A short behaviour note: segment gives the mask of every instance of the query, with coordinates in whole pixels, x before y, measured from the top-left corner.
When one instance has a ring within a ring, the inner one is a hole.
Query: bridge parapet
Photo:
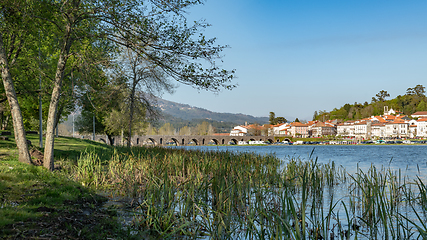
[[[189,136],[185,135],[147,135],[143,136],[133,136],[131,139],[131,145],[134,146],[150,145],[157,146],[165,146],[170,144],[179,146],[196,145],[225,145],[238,144],[239,141],[262,141],[266,142],[268,141],[272,143],[276,141],[274,136],[229,136],[207,135],[200,136],[198,135]],[[117,146],[122,144],[126,145],[127,141],[127,137],[122,141],[121,136],[113,136],[112,139],[113,145]],[[102,142],[109,144],[111,144],[106,135],[95,135],[95,141]],[[93,140],[93,136],[83,136],[84,139],[88,139]]]

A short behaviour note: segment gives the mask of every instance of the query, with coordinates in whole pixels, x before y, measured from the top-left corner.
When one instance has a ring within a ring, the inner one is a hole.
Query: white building
[[[394,122],[389,122],[385,124],[386,126],[386,133],[385,131],[386,137],[409,137],[409,125],[407,122],[401,121],[392,121]]]
[[[233,128],[230,133],[230,136],[246,136],[248,131],[248,128],[245,126],[237,126]]]
[[[369,120],[365,121],[360,121],[355,123],[354,126],[354,134],[356,137],[363,138],[367,139],[372,137],[372,132],[371,130],[372,122]]]
[[[416,129],[416,136],[419,137],[423,137],[423,138],[427,137],[427,118],[422,118],[417,120]]]
[[[388,106],[384,106],[384,115],[389,115],[396,114],[396,111],[391,108],[390,109],[389,111]]]
[[[382,138],[386,137],[386,128],[385,123],[372,123],[371,128],[371,136],[374,137],[378,137]]]
[[[354,134],[355,125],[354,127],[354,121],[347,121],[343,123],[337,125],[337,135],[348,137],[352,137],[356,136]]]
[[[280,124],[272,126],[272,131],[274,135],[290,135],[290,134],[289,130],[291,126],[290,125],[289,123],[283,123],[281,124]]]

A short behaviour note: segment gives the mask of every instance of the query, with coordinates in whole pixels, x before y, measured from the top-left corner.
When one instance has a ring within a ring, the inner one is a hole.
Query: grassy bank
[[[79,183],[73,180],[62,170],[50,172],[41,167],[31,166],[17,162],[17,151],[12,137],[9,141],[0,140],[0,239],[104,239],[112,237],[127,239],[130,234],[118,224],[115,210],[101,208],[102,204],[108,199],[97,194],[93,189],[85,188]],[[64,138],[57,138],[55,153],[59,163],[71,165],[76,162],[81,152],[87,149],[102,151],[107,146],[86,141]],[[34,145],[38,145],[37,135],[29,135],[28,137]]]
[[[132,236],[115,225],[114,213],[98,207],[105,199],[96,195],[94,191],[103,192],[121,203],[121,217],[131,217],[128,223],[133,232],[137,230],[139,238],[158,239],[188,238],[223,239],[421,239],[427,239],[426,217],[427,205],[426,186],[421,178],[409,179],[396,170],[371,168],[366,171],[358,170],[356,174],[350,175],[334,164],[318,164],[316,160],[304,161],[294,158],[283,161],[273,156],[246,153],[190,151],[165,148],[115,148],[76,139],[60,138],[58,142],[58,162],[62,170],[50,173],[39,167],[25,166],[18,164],[13,154],[2,159],[0,168],[1,188],[6,192],[0,214],[8,216],[3,234],[11,238],[17,233],[15,227],[20,222],[38,222],[45,217],[55,216],[59,223],[65,213],[74,211],[76,216],[93,216],[94,226],[90,229],[82,227],[77,222],[64,227],[71,229],[72,236],[83,236],[92,239],[92,233],[99,237],[110,235],[125,239]],[[12,214],[22,208],[22,214]],[[113,219],[105,223],[100,219]],[[23,185],[21,192],[14,191]]]

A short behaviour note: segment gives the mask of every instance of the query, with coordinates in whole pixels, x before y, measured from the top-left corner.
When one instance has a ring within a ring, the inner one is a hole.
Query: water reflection
[[[313,151],[312,157],[317,159],[318,163],[328,163],[333,161],[338,166],[342,166],[346,169],[348,173],[352,174],[356,172],[359,167],[364,172],[372,166],[379,168],[389,168],[397,172],[400,170],[402,174],[411,177],[419,176],[424,180],[426,179],[427,167],[427,145],[327,145],[309,146],[305,145],[293,146],[274,146],[268,145],[266,146],[182,146],[176,148],[199,149],[213,151],[252,152],[263,155],[268,154],[273,154],[282,159],[286,160],[292,158],[298,158],[308,160]]]

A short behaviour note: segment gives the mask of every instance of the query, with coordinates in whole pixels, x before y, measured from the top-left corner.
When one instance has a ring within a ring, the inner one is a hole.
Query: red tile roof
[[[427,111],[419,111],[412,114],[413,115],[426,115],[427,117]]]
[[[231,134],[229,133],[215,133],[212,135],[217,136],[228,136]]]

